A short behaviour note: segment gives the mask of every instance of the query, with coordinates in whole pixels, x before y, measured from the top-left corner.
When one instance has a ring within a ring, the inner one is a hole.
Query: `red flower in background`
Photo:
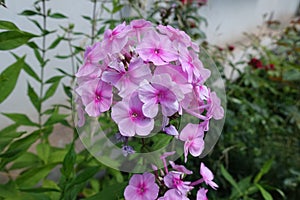
[[[248,64],[254,68],[257,69],[263,69],[264,67],[261,61],[261,60],[254,58],[252,58]]]
[[[229,51],[233,51],[235,48],[235,46],[231,45],[229,45],[228,48]]]
[[[252,58],[249,62],[248,64],[254,68],[255,69],[260,69],[271,70],[275,70],[275,65],[272,63],[271,63],[268,65],[263,65],[262,61],[256,58]]]

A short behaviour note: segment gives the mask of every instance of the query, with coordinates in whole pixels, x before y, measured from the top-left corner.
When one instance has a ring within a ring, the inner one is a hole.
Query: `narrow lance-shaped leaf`
[[[33,69],[24,61],[23,70],[30,76],[39,82],[41,82],[40,78],[39,77]],[[13,53],[12,54],[17,60],[21,58],[17,55]]]
[[[273,159],[270,159],[266,162],[265,162],[263,166],[259,172],[256,176],[254,180],[254,183],[258,183],[264,174],[266,174],[270,169],[272,165],[273,161]]]
[[[41,107],[40,99],[39,98],[37,94],[31,85],[28,82],[28,89],[27,94],[29,97],[31,102],[38,112],[40,111]]]
[[[39,124],[36,123],[31,121],[25,114],[15,113],[1,113],[4,115],[9,118],[15,122],[20,125],[29,126],[34,126],[39,127]]]
[[[44,61],[38,49],[34,48],[33,50],[36,58],[42,67],[44,66]]]
[[[254,185],[260,190],[260,191],[264,199],[265,200],[273,200],[273,198],[269,192],[264,189],[261,185],[257,184]]]
[[[8,21],[0,20],[0,29],[5,30],[19,30],[17,26],[13,23]]]
[[[74,167],[76,160],[76,154],[74,148],[74,144],[72,143],[67,154],[66,155],[63,161],[63,165],[61,171],[62,174],[67,178],[71,177],[71,176],[74,171]]]
[[[41,15],[40,14],[40,13],[30,10],[25,10],[21,13],[20,14],[20,15],[27,16]]]
[[[33,186],[36,184],[50,173],[53,168],[57,165],[56,163],[52,164],[44,165],[40,167],[34,168],[32,168],[27,171],[23,173],[16,179],[16,183],[20,186],[24,186],[28,187]]]
[[[36,37],[38,37],[35,35],[30,33],[19,31],[6,31],[0,33],[0,50],[9,50],[14,49],[18,47],[27,43],[31,38]]]
[[[60,13],[52,13],[54,14],[50,14],[49,17],[51,18],[60,19],[64,19],[68,17]]]
[[[237,183],[229,173],[224,167],[225,166],[221,165],[221,172],[225,179],[239,192],[240,195],[241,193],[241,191]]]
[[[27,136],[18,140],[14,141],[5,152],[0,154],[0,158],[6,158],[0,161],[0,168],[1,169],[8,163],[20,156],[27,151],[27,150],[39,137],[39,131],[36,131]]]
[[[45,82],[46,84],[58,82],[65,76],[54,76],[52,77]]]
[[[65,38],[63,37],[57,37],[48,48],[49,49],[53,49]]]
[[[2,103],[10,94],[13,90],[16,84],[20,71],[24,66],[24,61],[25,57],[21,57],[23,58],[19,58],[16,62],[5,69],[0,75],[0,103]]]
[[[49,98],[54,95],[54,94],[56,91],[59,84],[59,80],[58,82],[54,82],[47,90],[43,98],[43,101],[47,100]]]
[[[74,180],[69,184],[74,185],[80,184],[85,182],[89,179],[93,177],[99,170],[99,167],[97,166],[95,167],[89,167],[85,169],[80,173],[79,173]]]

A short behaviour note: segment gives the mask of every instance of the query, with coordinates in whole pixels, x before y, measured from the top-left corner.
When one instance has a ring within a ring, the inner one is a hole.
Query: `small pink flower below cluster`
[[[164,164],[164,170],[159,171],[156,166],[153,165],[154,175],[150,173],[145,173],[142,175],[133,175],[129,183],[124,192],[125,200],[189,200],[190,192],[194,189],[198,189],[197,196],[196,195],[197,200],[208,200],[207,195],[208,189],[202,186],[204,182],[206,186],[210,186],[214,189],[218,188],[218,186],[213,180],[214,177],[211,171],[201,162],[200,171],[201,178],[193,182],[188,181],[184,181],[184,177],[193,173],[182,165],[176,165],[173,161],[169,161],[172,167],[173,168],[169,171],[166,164],[167,162],[166,158],[174,154],[176,152],[168,152],[161,156],[161,159]],[[158,197],[160,193],[164,193],[162,196]],[[160,188],[157,186],[160,185]]]

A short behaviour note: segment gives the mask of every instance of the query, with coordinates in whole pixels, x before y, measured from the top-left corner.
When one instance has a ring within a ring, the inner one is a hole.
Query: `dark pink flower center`
[[[181,185],[182,184],[182,180],[178,178],[173,178],[173,183],[175,187],[177,187]]]
[[[102,95],[101,94],[96,92],[95,96],[95,100],[96,102],[100,102],[102,99]]]
[[[155,54],[159,54],[160,53],[160,49],[155,49],[154,52]]]
[[[137,193],[140,195],[143,195],[147,190],[147,188],[146,188],[144,183],[140,183],[137,189]]]

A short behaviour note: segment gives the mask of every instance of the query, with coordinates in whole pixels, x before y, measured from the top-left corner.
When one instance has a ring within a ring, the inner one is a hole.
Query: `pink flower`
[[[77,93],[81,96],[82,102],[85,107],[85,110],[88,115],[93,117],[97,117],[103,112],[108,111],[112,103],[112,86],[102,81],[98,78],[84,82],[80,87],[79,86],[76,90]]]
[[[151,22],[147,21],[143,19],[137,19],[139,20],[135,20],[131,21],[130,25],[132,29],[132,31],[136,34],[138,41],[139,43],[141,39],[141,34],[144,33],[145,33],[149,30],[153,28]]]
[[[200,169],[200,173],[202,176],[205,183],[210,186],[214,189],[217,190],[215,189],[219,187],[218,186],[214,181],[213,183],[214,176],[212,172],[202,163],[201,164]]]
[[[192,47],[193,50],[197,52],[199,52],[199,46],[191,41],[191,38],[185,32],[178,29],[174,28],[173,27],[169,25],[165,26],[161,25],[158,25],[157,28],[161,33],[167,35],[170,39],[171,41],[175,43],[175,42],[179,44],[175,44],[178,45],[180,44],[187,47]]]
[[[183,129],[180,134],[179,137],[180,140],[185,142],[184,144],[184,148],[185,162],[187,162],[188,151],[191,155],[195,157],[200,156],[204,148],[204,139],[203,141],[204,134],[204,130],[198,125],[200,124],[194,124],[188,123]]]
[[[122,24],[120,24],[117,26],[112,30],[109,29],[104,32],[104,38],[102,42],[102,47],[105,51],[106,54],[112,54],[120,52],[125,46],[128,41],[128,37],[127,35],[130,29],[129,28],[124,21]]]
[[[164,178],[164,183],[168,188],[172,189],[176,189],[182,193],[180,194],[186,195],[187,193],[188,192],[193,189],[193,187],[188,185],[191,183],[189,182],[185,182],[181,180],[181,175],[183,175],[183,173],[174,171],[170,171]]]
[[[126,187],[124,192],[125,200],[154,200],[156,199],[158,195],[159,189],[158,185],[155,182],[155,177],[153,174],[149,173],[145,173],[141,175],[140,174],[136,174],[132,176],[129,182],[129,185]]]
[[[140,84],[139,93],[140,100],[144,103],[143,107],[143,111],[144,115],[148,117],[153,118],[157,115],[158,111],[158,105],[160,104],[162,111],[163,116],[171,116],[176,113],[179,109],[179,103],[184,97],[181,91],[171,79],[168,74],[163,74],[159,75],[154,75],[151,81],[151,83],[145,80]]]
[[[154,120],[145,116],[143,113],[142,108],[143,104],[140,100],[138,96],[137,92],[136,92],[131,95],[129,101],[123,99],[123,101],[117,103],[112,107],[112,111],[111,116],[112,118],[118,125],[120,133],[124,136],[132,137],[136,134],[142,136],[144,136],[149,135],[152,130],[154,126]]]
[[[209,73],[208,78],[210,74],[210,72],[209,70],[205,70],[202,63],[198,58],[198,57],[194,51],[189,51],[185,48],[180,48],[180,55],[179,60],[181,64],[182,68],[183,71],[187,73],[188,77],[188,82],[191,83],[193,82],[194,78],[199,78],[204,75],[206,77],[208,76],[205,74]]]
[[[180,65],[164,65],[160,66],[157,66],[154,72],[154,75],[165,74],[171,75],[170,76],[173,82],[175,82],[184,94],[189,93],[192,91],[192,85],[188,83],[186,73],[182,71],[182,69]]]
[[[158,65],[164,65],[172,61],[174,61],[178,59],[178,55],[174,48],[173,47],[171,42],[167,36],[161,35],[153,31],[149,31],[140,44],[137,46],[136,51],[143,60],[149,62],[153,62],[153,64]]]
[[[169,162],[173,169],[184,174],[188,174],[189,175],[194,173],[192,171],[187,169],[185,166],[181,165],[176,165],[173,161],[169,161]]]
[[[158,198],[158,200],[189,200],[189,198],[188,198],[179,191],[175,189],[171,189],[167,191],[163,197]]]
[[[216,93],[215,92],[211,92],[209,97],[208,99],[208,103],[210,106],[207,112],[207,115],[209,118],[212,117],[217,120],[222,119],[224,116],[224,110],[222,106],[221,107],[221,102]]]
[[[83,66],[81,66],[76,74],[77,77],[80,77],[89,75],[93,73],[95,73],[95,71],[100,71],[101,73],[101,66],[98,62],[106,57],[104,51],[102,51],[101,43],[97,42],[99,43],[95,43],[92,47],[88,47],[86,50],[84,58],[84,62]],[[99,75],[99,72],[98,73]]]
[[[126,70],[125,65],[121,62],[114,62],[110,64],[109,63],[109,68],[103,72],[102,76],[102,80],[106,82],[110,83],[114,86],[120,91],[119,94],[122,97],[126,97],[137,89],[139,85],[143,80],[147,80],[151,79],[151,72],[149,67],[148,64],[145,64],[142,59],[138,58],[132,58]]]
[[[161,156],[160,157],[161,161],[162,160],[164,167],[166,173],[168,173],[167,163],[166,158],[175,154],[176,152],[177,151],[174,151],[170,152],[166,152]]]
[[[206,195],[206,194],[208,190],[204,188],[200,188],[197,193],[197,200],[208,200],[207,196]]]
[[[78,120],[77,124],[78,122],[78,127],[82,127],[84,125],[85,121],[85,114],[82,101],[81,98],[77,97],[76,100],[76,104],[77,114]]]

